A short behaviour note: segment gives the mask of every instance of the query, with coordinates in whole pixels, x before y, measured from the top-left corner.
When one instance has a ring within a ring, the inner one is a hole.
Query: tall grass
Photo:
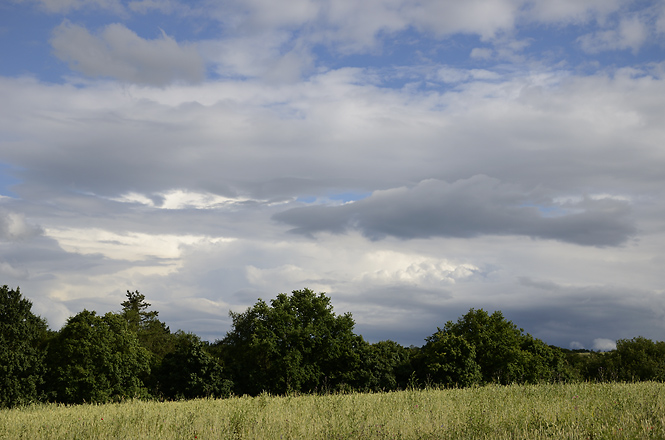
[[[223,400],[199,400],[161,403],[157,402],[134,401],[116,404],[75,406],[39,405],[0,411],[0,438],[5,439],[349,439],[619,439],[665,438],[665,385],[660,383],[608,384],[581,384],[521,386],[491,386],[467,389],[408,391],[380,394],[344,394],[323,396],[239,397]]]

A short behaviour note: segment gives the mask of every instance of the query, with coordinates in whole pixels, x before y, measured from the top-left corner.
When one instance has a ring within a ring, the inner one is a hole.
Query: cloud
[[[592,349],[598,351],[610,351],[616,349],[616,343],[614,340],[603,338],[597,338],[593,340],[593,344]]]
[[[28,271],[24,269],[17,269],[7,262],[4,261],[0,261],[0,273],[6,278],[20,280],[25,280],[28,276]]]
[[[473,0],[462,3],[451,1],[426,0],[415,4],[411,7],[407,6],[407,14],[412,20],[412,24],[423,30],[433,32],[437,35],[442,36],[457,33],[467,33],[480,35],[482,39],[487,40],[493,38],[498,32],[509,30],[513,28],[520,9],[526,1],[500,0]]]
[[[122,13],[124,9],[121,0],[12,0],[17,3],[37,3],[45,10],[52,13],[65,13],[74,10],[89,8],[97,8],[110,11],[116,13]]]
[[[500,78],[500,75],[494,72],[482,69],[474,69],[466,70],[448,67],[444,67],[438,70],[438,76],[443,82],[450,83],[454,83],[465,82],[471,79],[476,80],[496,80]]]
[[[493,54],[493,50],[488,48],[482,48],[478,47],[480,48],[473,48],[470,53],[470,58],[475,59],[489,59],[491,58]]]
[[[324,231],[340,234],[350,229],[357,229],[370,239],[375,240],[390,236],[407,239],[436,237],[473,237],[481,235],[526,235],[534,238],[551,239],[583,245],[600,246],[616,246],[625,242],[636,230],[630,215],[629,205],[622,201],[607,199],[596,200],[585,199],[579,203],[563,205],[541,200],[531,200],[532,195],[516,187],[485,176],[480,175],[469,179],[457,181],[451,184],[437,180],[426,180],[411,188],[404,187],[374,192],[371,197],[341,206],[315,206],[294,208],[275,215],[276,220],[295,226],[294,232],[308,234]]]
[[[24,215],[20,213],[10,212],[4,210],[0,210],[0,241],[20,241],[30,239],[38,236],[43,232],[40,227],[27,223]]]
[[[164,14],[170,14],[176,12],[181,12],[186,9],[186,5],[176,0],[137,0],[128,2],[128,8],[133,11],[145,14],[151,12],[152,10],[156,10]]]
[[[105,27],[98,36],[91,35],[86,28],[65,21],[54,30],[51,41],[56,57],[67,62],[71,68],[91,77],[111,77],[125,82],[161,86],[177,81],[190,82],[198,82],[204,80],[205,70],[203,60],[193,45],[181,45],[163,32],[160,38],[152,40],[143,39],[121,24],[112,24]]]
[[[314,59],[309,47],[291,39],[289,34],[283,31],[275,31],[252,35],[243,35],[238,37],[219,40],[210,40],[201,42],[199,46],[202,54],[213,64],[218,75],[225,77],[257,77],[263,79],[269,84],[291,84],[301,79],[302,75],[313,71]]]
[[[446,39],[456,34],[478,35],[485,42],[510,35],[521,26],[535,23],[580,24],[595,20],[601,20],[621,7],[622,2],[618,0],[553,0],[546,2],[535,2],[528,0],[470,0],[462,3],[454,1],[424,0],[416,2],[404,0],[371,0],[360,2],[349,0],[320,1],[301,0],[278,5],[267,0],[226,2],[218,8],[216,17],[228,27],[237,30],[246,37],[261,35],[266,36],[283,30],[296,31],[301,42],[307,42],[312,45],[323,44],[337,54],[376,53],[383,51],[382,37],[415,30],[423,37]]]
[[[241,311],[258,300],[305,286],[330,293],[336,312],[353,312],[358,332],[373,341],[389,338],[419,345],[440,326],[474,308],[501,310],[516,324],[551,344],[593,346],[593,339],[645,336],[662,339],[664,242],[664,64],[636,64],[629,51],[639,47],[639,61],[658,58],[650,38],[640,46],[639,32],[631,33],[630,20],[637,16],[651,38],[656,18],[638,10],[642,4],[609,0],[473,1],[461,6],[448,1],[263,1],[187,2],[149,0],[123,3],[122,21],[91,3],[60,2],[69,19],[55,30],[52,45],[78,75],[53,79],[25,64],[23,75],[0,78],[0,151],[18,181],[0,205],[23,220],[4,223],[0,268],[6,283],[17,283],[55,327],[80,309],[118,310],[126,289],[140,289],[172,329],[183,328],[213,340],[229,329],[228,310]],[[604,66],[605,56],[585,58],[599,64],[595,73],[577,66],[579,51],[573,40],[585,33],[601,48],[624,45],[627,53],[611,54],[625,70]],[[217,73],[208,77],[183,70],[190,64],[202,73],[203,60]],[[15,224],[42,225],[41,234],[18,233]],[[155,35],[157,20],[172,37]],[[61,17],[41,17],[57,25]],[[346,192],[369,197],[339,197]]]
[[[578,38],[578,42],[584,51],[590,53],[596,53],[611,50],[622,50],[629,49],[635,54],[647,40],[649,33],[647,26],[639,16],[633,14],[633,16],[621,19],[615,28],[596,32],[584,35]]]
[[[581,24],[594,20],[603,21],[608,15],[617,11],[625,4],[631,2],[622,0],[550,0],[548,1],[535,1],[529,2],[529,6],[526,10],[525,15],[531,20],[549,23],[566,23]]]

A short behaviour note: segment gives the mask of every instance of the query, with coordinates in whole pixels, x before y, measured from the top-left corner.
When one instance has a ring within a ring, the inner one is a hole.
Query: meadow
[[[0,411],[0,438],[5,439],[333,439],[574,439],[632,439],[665,438],[665,384],[652,382],[636,383],[595,383],[494,386],[441,390],[431,389],[369,394],[356,393],[323,395],[237,397],[217,400],[202,399],[176,402],[152,402],[136,400],[113,404],[69,406],[57,405],[34,405]]]

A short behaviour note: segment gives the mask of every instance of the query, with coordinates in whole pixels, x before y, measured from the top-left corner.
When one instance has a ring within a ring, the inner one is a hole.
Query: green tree
[[[121,303],[123,308],[121,314],[127,322],[130,330],[136,333],[142,346],[146,348],[160,360],[167,353],[171,352],[174,348],[174,339],[171,334],[169,327],[163,322],[158,319],[159,312],[146,310],[152,305],[145,301],[145,296],[137,291],[131,292],[127,290],[127,300]]]
[[[47,325],[45,320],[33,314],[31,310],[33,304],[28,300],[23,298],[18,287],[14,290],[5,285],[0,288],[0,407],[7,407],[35,401],[39,398],[39,389],[44,380],[45,366],[45,350],[42,345],[47,335]]]
[[[203,397],[227,397],[231,394],[232,382],[225,377],[222,366],[219,361],[207,352],[204,344],[197,335],[180,331],[175,333],[175,351],[166,354],[156,375],[159,382],[159,391],[165,397],[171,399],[187,399]]]
[[[127,300],[121,303],[123,308],[122,315],[128,323],[130,330],[136,333],[145,328],[149,322],[157,318],[159,312],[155,311],[146,311],[152,305],[146,302],[144,294],[140,294],[138,290],[131,292],[128,289],[126,294]]]
[[[522,351],[522,375],[519,382],[535,383],[544,382],[567,382],[575,379],[575,374],[569,366],[566,360],[566,356],[560,348],[548,345],[541,340],[533,337],[530,334],[522,335],[521,347]]]
[[[353,334],[354,322],[350,314],[336,316],[329,299],[324,293],[316,294],[311,289],[294,290],[291,295],[280,294],[268,304],[261,300],[243,313],[230,313],[232,320],[232,329],[220,343],[225,363],[232,370],[236,393],[257,395],[263,391],[280,394],[292,391],[308,392],[350,386],[359,380],[357,376],[361,363],[361,349],[364,342],[361,337]]]
[[[411,350],[410,350],[393,341],[387,340],[371,344],[366,344],[365,348],[361,350],[362,356],[362,369],[354,385],[356,389],[363,391],[370,391],[374,392],[385,391],[392,391],[406,388],[413,369],[412,362]]]
[[[149,353],[140,345],[135,333],[131,331],[122,316],[110,312],[102,316],[97,316],[95,312],[84,310],[69,319],[50,344],[48,353],[49,373],[48,389],[52,400],[65,403],[102,402],[118,399],[145,395],[146,391],[140,378],[149,372]]]
[[[459,386],[464,387],[476,384],[482,381],[481,369],[476,360],[477,356],[475,346],[463,337],[439,330],[433,335],[427,338],[427,342],[420,353],[423,358],[424,380],[447,386]]]
[[[605,356],[613,358],[618,372],[618,379],[624,381],[645,381],[649,380],[660,381],[665,380],[665,342],[660,341],[656,342],[640,336],[632,339],[621,339],[616,342],[616,350]]]
[[[534,383],[543,381],[560,380],[565,376],[565,358],[561,352],[532,337],[503,316],[499,310],[490,315],[485,310],[471,310],[456,322],[449,321],[443,329],[439,329],[435,342],[447,335],[462,338],[470,347],[466,347],[459,341],[451,339],[445,344],[452,344],[450,348],[435,350],[435,353],[454,353],[450,361],[459,367],[446,367],[444,356],[433,363],[440,364],[442,369],[451,368],[455,371],[463,371],[459,365],[464,365],[472,347],[475,351],[475,361],[479,367],[483,383],[520,383],[527,382]]]
[[[600,382],[610,382],[619,380],[619,371],[617,363],[617,357],[611,352],[591,352],[579,355],[582,359],[582,361],[576,364],[581,373],[580,375],[584,380]]]
[[[476,361],[480,367],[484,382],[510,383],[516,380],[515,375],[519,376],[520,343],[522,331],[511,322],[505,319],[501,311],[496,311],[490,315],[486,311],[470,309],[470,311],[455,323],[449,321],[443,329],[443,333],[461,337],[474,347],[476,354]]]
[[[166,324],[158,319],[159,311],[147,311],[151,304],[147,302],[144,295],[137,290],[133,292],[127,290],[127,300],[121,303],[122,309],[120,314],[126,321],[130,330],[137,335],[138,340],[141,346],[148,350],[150,354],[150,371],[156,371],[159,369],[163,359],[168,353],[172,353],[175,349],[176,339]],[[158,385],[154,375],[146,375],[141,378],[146,385],[150,388],[152,392],[158,393]]]

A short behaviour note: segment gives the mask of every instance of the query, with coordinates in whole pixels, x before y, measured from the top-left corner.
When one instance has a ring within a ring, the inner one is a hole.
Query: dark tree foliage
[[[406,388],[412,372],[413,371],[411,350],[402,346],[394,341],[386,340],[371,344],[366,343],[361,351],[362,355],[362,365],[361,370],[358,375],[358,381],[355,385],[356,389],[363,391],[370,391],[374,392],[385,391],[392,391]]]
[[[500,310],[490,314],[481,309],[477,310],[472,309],[455,323],[450,321],[433,336],[427,339],[429,346],[423,348],[423,362],[428,373],[433,374],[435,369],[444,378],[444,382],[457,383],[474,383],[477,377],[473,360],[480,370],[480,383],[534,383],[542,381],[562,380],[564,375],[564,354],[525,333],[510,321],[506,320]],[[463,342],[452,337],[462,338]]]
[[[109,313],[98,317],[95,312],[85,310],[68,319],[65,325],[51,342],[48,351],[49,377],[47,389],[51,400],[66,403],[103,402],[125,398],[145,396],[146,391],[140,378],[149,372],[149,353],[140,345],[135,333],[130,330],[126,322],[120,315]]]
[[[123,308],[120,314],[126,321],[130,330],[136,335],[141,346],[149,352],[149,361],[151,374],[145,373],[140,378],[151,393],[155,395],[163,394],[157,376],[154,372],[159,371],[163,360],[166,355],[172,353],[176,350],[176,338],[167,325],[158,319],[159,311],[147,311],[151,304],[145,301],[145,296],[137,291],[132,292],[127,290],[127,300],[121,303]]]
[[[498,311],[490,314],[481,309],[470,311],[455,322],[450,321],[427,339],[424,346],[406,348],[390,340],[369,344],[353,332],[355,324],[350,314],[336,315],[328,296],[306,289],[280,294],[268,304],[261,300],[243,313],[231,313],[232,327],[224,339],[211,345],[193,334],[180,331],[172,333],[138,291],[128,292],[120,313],[100,316],[86,310],[70,318],[59,332],[48,331],[44,320],[31,313],[32,303],[4,285],[0,290],[0,407],[46,400],[68,403],[103,402],[133,397],[156,397],[175,399],[268,393],[358,391],[391,391],[419,385],[459,387],[490,383],[531,383],[578,380],[617,381],[665,380],[665,342],[655,342],[642,337],[617,341],[617,349],[607,353],[560,349],[526,334]]]
[[[281,394],[293,391],[307,392],[339,389],[357,382],[361,358],[363,339],[353,333],[354,322],[350,314],[335,316],[329,299],[324,293],[316,294],[310,289],[294,290],[291,295],[280,294],[268,304],[261,300],[243,313],[231,313],[232,329],[220,343],[225,363],[232,371],[236,394],[257,395],[264,391],[277,394]]]
[[[5,285],[0,288],[0,407],[8,407],[35,401],[40,397],[38,391],[44,379],[45,367],[45,350],[42,344],[47,334],[47,325],[45,320],[33,314],[31,310],[33,304],[28,300],[23,298],[18,287],[14,290]]]
[[[616,341],[616,350],[612,352],[607,356],[613,366],[617,371],[619,380],[624,381],[661,381],[665,380],[665,342],[661,341],[655,342],[649,339],[640,336],[629,340],[623,339]]]
[[[152,304],[145,302],[145,296],[137,291],[131,292],[127,290],[127,300],[121,303],[123,308],[121,314],[128,324],[130,330],[137,334],[140,343],[145,348],[153,355],[151,365],[158,366],[165,354],[172,352],[175,348],[175,340],[168,326],[157,318],[160,312],[147,310]]]
[[[578,354],[577,360],[572,362],[579,372],[580,378],[587,381],[600,382],[605,382],[618,381],[619,376],[615,357],[612,352],[592,352],[588,353],[582,353]]]
[[[138,290],[131,292],[128,289],[126,294],[127,300],[121,303],[122,307],[123,307],[122,316],[127,320],[130,330],[136,333],[147,325],[147,323],[155,319],[158,315],[158,311],[146,311],[152,305],[146,302],[144,294],[140,294]]]
[[[155,376],[158,382],[158,394],[168,399],[187,399],[203,397],[229,397],[232,390],[232,382],[225,377],[222,366],[219,361],[207,352],[205,345],[196,335],[179,331],[175,335],[176,342],[174,351],[165,355],[160,367]]]
[[[455,335],[461,337],[473,346],[476,352],[476,362],[480,366],[483,382],[511,383],[517,379],[519,362],[521,331],[511,322],[505,319],[499,310],[490,315],[482,309],[476,310],[472,309],[455,323],[449,321],[443,329],[443,333]]]
[[[529,333],[522,336],[521,346],[522,352],[521,360],[523,365],[519,382],[534,383],[545,382],[566,382],[574,380],[575,375],[571,370],[567,362],[563,351],[556,347],[545,344],[542,340],[532,337]]]
[[[476,360],[477,356],[475,346],[463,337],[439,330],[438,332],[426,339],[427,343],[422,349],[420,353],[422,357],[422,369],[421,376],[424,376],[426,383],[434,383],[438,385],[465,387],[480,383],[482,379],[481,369]]]

